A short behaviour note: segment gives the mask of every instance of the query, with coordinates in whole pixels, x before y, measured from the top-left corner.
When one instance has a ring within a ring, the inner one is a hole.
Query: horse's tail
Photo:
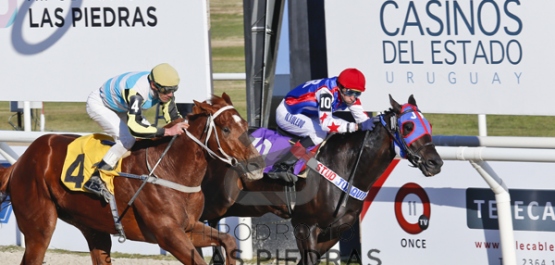
[[[9,181],[10,179],[13,166],[7,167],[0,166],[0,203],[1,203],[6,200],[9,194],[8,187]]]

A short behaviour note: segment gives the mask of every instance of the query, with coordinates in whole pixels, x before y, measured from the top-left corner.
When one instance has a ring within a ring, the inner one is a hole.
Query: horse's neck
[[[376,180],[382,175],[395,156],[395,152],[392,146],[392,137],[384,126],[378,124],[374,130],[360,140],[360,144],[362,149],[362,153],[357,152],[350,160],[348,164],[353,165],[352,168],[347,169],[348,174],[354,174],[353,178],[351,182],[354,186],[363,191],[368,191]],[[348,180],[350,176],[344,176],[345,180]]]
[[[370,145],[374,147],[368,154],[370,159],[369,163],[360,163],[357,175],[359,176],[360,186],[359,188],[367,192],[379,177],[380,178],[395,157],[395,151],[393,147],[393,136],[390,134],[388,129],[378,124],[377,132],[377,137],[373,138],[374,143]]]

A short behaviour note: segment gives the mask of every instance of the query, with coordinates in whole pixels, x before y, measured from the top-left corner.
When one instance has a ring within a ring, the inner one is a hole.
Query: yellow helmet
[[[166,63],[161,63],[163,64],[156,65],[151,71],[149,76],[151,81],[153,81],[155,85],[159,90],[163,94],[177,91],[180,80],[179,76],[176,70],[170,65]]]

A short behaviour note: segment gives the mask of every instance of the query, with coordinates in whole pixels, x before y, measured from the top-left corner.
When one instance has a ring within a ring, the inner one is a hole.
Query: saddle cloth
[[[258,151],[264,158],[267,166],[264,170],[264,173],[268,173],[272,168],[274,163],[278,161],[280,157],[288,153],[294,143],[295,143],[291,137],[282,135],[275,131],[265,128],[260,128],[250,134],[253,139],[253,144]],[[298,176],[306,178],[306,174],[298,175],[306,169],[306,160],[300,158],[295,165],[293,173]],[[314,155],[317,149],[316,146],[307,149]]]
[[[102,134],[93,134],[89,135],[81,136],[68,145],[67,152],[61,176],[62,183],[69,189],[75,191],[89,192],[83,188],[85,182],[87,182],[90,178],[95,169],[95,164],[99,162],[103,157],[104,155],[113,144],[113,140],[110,136]],[[106,184],[107,189],[114,195],[113,177],[118,175],[116,171],[121,171],[121,160],[119,161],[114,171],[100,171],[100,175],[102,179]]]

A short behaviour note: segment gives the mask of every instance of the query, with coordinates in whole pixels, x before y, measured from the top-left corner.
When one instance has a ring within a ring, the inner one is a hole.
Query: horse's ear
[[[198,107],[199,110],[198,110],[197,114],[200,113],[204,112],[209,113],[211,114],[215,112],[214,109],[211,104],[209,104],[205,102],[196,102],[195,100],[195,107]]]
[[[392,98],[391,94],[389,94],[390,103],[393,109],[396,113],[401,113],[402,106],[398,103]]]
[[[199,102],[195,100],[193,100],[194,105],[192,109],[192,114],[197,114],[201,113],[201,108],[199,106],[200,102]]]
[[[417,104],[415,100],[413,95],[411,94],[409,98],[408,103],[412,105],[417,106]]]
[[[228,105],[233,105],[230,98],[227,93],[223,92],[222,97]]]

